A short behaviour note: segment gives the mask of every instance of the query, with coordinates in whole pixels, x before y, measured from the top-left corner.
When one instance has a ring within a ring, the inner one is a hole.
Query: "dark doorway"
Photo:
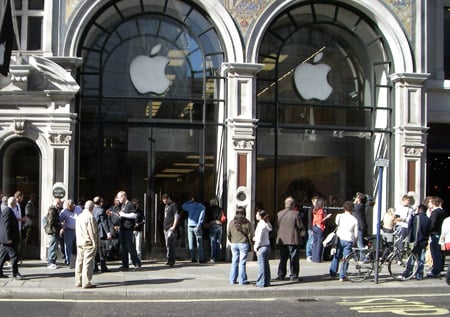
[[[1,163],[1,182],[0,186],[2,194],[10,196],[19,190],[23,195],[23,199],[20,204],[22,216],[25,216],[27,204],[32,196],[34,209],[29,205],[28,210],[31,210],[29,220],[22,222],[22,243],[20,251],[20,255],[24,258],[28,258],[39,259],[40,251],[40,215],[39,211],[40,175],[40,151],[34,143],[25,139],[17,139],[11,141],[4,146],[0,153]]]
[[[428,135],[427,172],[428,177],[427,188],[427,195],[435,195],[441,197],[444,201],[444,208],[449,212],[450,200],[450,125],[446,124],[430,124],[429,137]]]

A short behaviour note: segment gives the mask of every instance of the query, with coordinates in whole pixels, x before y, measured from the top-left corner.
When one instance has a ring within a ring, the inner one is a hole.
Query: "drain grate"
[[[296,300],[299,302],[314,302],[319,300],[316,298],[300,298]]]

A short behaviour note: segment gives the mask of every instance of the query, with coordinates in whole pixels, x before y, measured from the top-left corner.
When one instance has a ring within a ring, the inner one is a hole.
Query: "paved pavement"
[[[208,263],[202,264],[180,261],[173,267],[166,266],[164,262],[144,261],[141,271],[118,272],[119,262],[110,262],[108,265],[112,272],[94,274],[93,283],[98,285],[95,289],[82,289],[74,287],[74,270],[64,265],[55,270],[48,270],[45,263],[39,260],[24,260],[19,269],[24,278],[23,280],[8,279],[0,279],[0,298],[31,298],[87,300],[109,300],[113,298],[120,300],[147,299],[204,299],[231,298],[290,297],[304,298],[308,297],[335,296],[370,295],[409,294],[430,292],[449,293],[450,288],[445,281],[444,274],[439,278],[426,278],[421,281],[414,280],[406,281],[395,281],[380,273],[377,284],[372,280],[367,280],[359,283],[345,282],[330,279],[327,274],[330,262],[318,263],[311,263],[301,259],[301,282],[281,281],[272,281],[272,286],[265,288],[256,288],[254,282],[256,278],[258,269],[257,262],[251,260],[247,264],[247,269],[250,285],[229,285],[228,278],[230,263],[224,262],[212,264]],[[270,261],[272,277],[276,277],[278,260],[274,259]],[[5,270],[5,274],[11,275],[11,271]]]

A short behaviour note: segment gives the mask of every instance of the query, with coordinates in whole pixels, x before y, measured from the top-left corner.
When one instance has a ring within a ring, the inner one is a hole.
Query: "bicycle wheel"
[[[346,276],[349,281],[356,282],[361,282],[367,279],[371,274],[373,270],[374,266],[373,260],[372,260],[368,253],[364,258],[364,260],[360,260],[360,255],[361,251],[354,250],[344,259],[348,263],[348,267],[347,271]]]
[[[405,250],[403,251],[396,251],[390,255],[388,261],[389,261],[388,268],[390,274],[393,279],[397,280],[408,280],[415,276],[418,270],[418,259],[416,254],[409,250]]]

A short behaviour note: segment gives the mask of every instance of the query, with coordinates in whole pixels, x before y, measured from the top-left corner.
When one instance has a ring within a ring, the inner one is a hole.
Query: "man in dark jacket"
[[[121,207],[119,214],[120,218],[120,224],[119,239],[121,246],[121,252],[122,265],[119,270],[127,271],[129,268],[129,254],[131,257],[132,262],[134,265],[136,270],[141,270],[141,262],[137,255],[135,244],[133,238],[133,232],[136,221],[137,214],[133,205],[131,201],[128,200],[127,195],[125,191],[121,191],[117,194]]]
[[[442,199],[438,197],[433,197],[428,200],[428,207],[431,211],[430,220],[430,251],[433,261],[433,265],[430,271],[427,275],[427,277],[439,277],[442,270],[443,270],[445,257],[443,255],[439,241],[441,230],[442,224],[447,215],[445,211],[442,208]]]
[[[93,214],[98,226],[98,231],[100,242],[95,259],[94,272],[99,272],[98,265],[100,262],[100,268],[101,272],[107,272],[111,271],[107,268],[106,262],[106,258],[108,246],[109,241],[112,239],[111,226],[108,216],[106,212],[103,208],[103,199],[97,195],[93,200],[94,205]]]
[[[56,263],[59,239],[60,225],[59,213],[62,206],[62,202],[59,198],[55,198],[52,205],[48,210],[44,227],[45,233],[47,234],[48,240],[47,269],[56,269],[57,267]]]
[[[277,218],[278,230],[276,242],[279,246],[280,250],[280,260],[278,268],[278,280],[284,280],[287,273],[286,268],[288,258],[290,261],[290,281],[299,281],[299,270],[300,266],[299,263],[300,241],[301,241],[300,232],[303,228],[303,224],[298,211],[293,209],[295,201],[291,196],[285,199],[285,208],[277,213]]]
[[[8,197],[8,207],[4,208],[1,214],[0,219],[0,278],[6,278],[7,276],[3,274],[3,266],[7,259],[9,258],[12,268],[13,277],[17,279],[22,279],[21,275],[18,271],[18,246],[20,242],[20,234],[19,229],[18,222],[13,210],[15,209],[17,204],[15,197]]]
[[[422,280],[424,275],[424,270],[425,254],[426,248],[428,244],[429,236],[430,220],[426,214],[427,207],[424,205],[419,205],[415,214],[413,214],[409,221],[408,226],[408,241],[414,245],[414,246],[412,251],[417,255],[418,259],[418,269],[415,278],[418,280]],[[407,277],[411,273],[412,267],[414,263],[407,263],[406,268],[407,269],[403,275],[403,276]]]

